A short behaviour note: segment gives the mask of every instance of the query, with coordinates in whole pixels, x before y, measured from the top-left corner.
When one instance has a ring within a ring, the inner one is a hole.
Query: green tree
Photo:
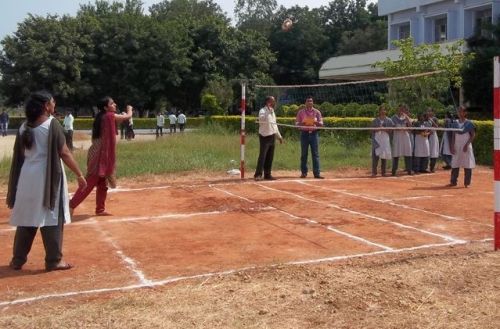
[[[322,21],[321,11],[318,9],[311,10],[307,7],[302,7],[296,6],[289,9],[281,7],[277,13],[273,30],[269,38],[271,50],[277,54],[277,60],[270,70],[273,78],[277,84],[305,84],[317,81],[319,69],[325,60],[331,56],[331,53],[325,50],[329,49],[328,40]],[[281,30],[281,22],[288,17],[293,17],[295,21],[292,29],[287,32]]]
[[[463,42],[459,41],[451,45],[442,50],[439,44],[425,44],[414,46],[412,38],[405,39],[392,42],[401,52],[398,60],[394,61],[388,59],[374,65],[383,68],[386,76],[393,77],[412,75],[423,73],[440,71],[440,74],[435,74],[409,79],[396,80],[389,83],[389,93],[386,97],[385,101],[393,105],[400,103],[405,103],[412,107],[420,107],[420,105],[432,99],[439,99],[441,95],[449,93],[450,83],[452,87],[459,88],[462,83],[462,78],[460,74],[463,67],[471,58],[470,54],[463,54],[462,49]]]
[[[202,111],[204,111],[206,115],[210,116],[213,115],[220,115],[224,114],[224,109],[220,106],[216,96],[211,94],[205,93],[201,98],[201,107]]]
[[[473,58],[470,62],[464,69],[462,74],[464,94],[465,99],[470,102],[473,107],[480,107],[482,112],[486,115],[491,117],[493,105],[493,96],[491,91],[493,78],[493,57],[500,55],[500,23],[495,25],[489,24],[484,25],[470,38],[466,40],[468,52],[474,54]]]
[[[4,94],[8,96],[7,103],[16,104],[24,100],[31,91],[45,89],[53,92],[62,104],[77,93],[77,86],[81,79],[81,72],[83,63],[84,53],[77,43],[78,38],[76,22],[68,16],[59,17],[49,15],[45,17],[29,15],[19,26],[13,36],[7,36],[2,42],[3,49],[0,54],[0,69],[2,77],[2,87]]]
[[[272,25],[272,20],[278,7],[276,0],[236,0],[234,12],[236,19],[237,27],[242,30],[252,30],[257,31],[266,36],[269,35]]]

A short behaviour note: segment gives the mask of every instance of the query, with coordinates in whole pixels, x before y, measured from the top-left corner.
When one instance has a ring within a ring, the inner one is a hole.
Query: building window
[[[443,42],[447,40],[447,19],[448,18],[445,17],[437,19],[434,22],[434,42]]]
[[[486,10],[476,11],[474,14],[475,18],[474,25],[475,33],[484,37],[491,37],[491,31],[489,31],[486,27],[490,24],[492,24],[492,10],[490,9],[484,9]]]
[[[411,36],[410,31],[410,24],[403,24],[405,25],[400,25],[398,28],[398,38],[399,40],[404,39],[406,39],[410,37]]]

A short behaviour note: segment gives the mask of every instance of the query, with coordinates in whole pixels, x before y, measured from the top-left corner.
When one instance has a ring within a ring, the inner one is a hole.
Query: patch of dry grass
[[[57,299],[5,308],[0,311],[0,328],[236,328],[493,328],[500,327],[500,253],[491,251],[491,242],[393,255],[382,255],[341,262],[302,266],[286,266],[256,269],[231,275],[177,283],[161,287],[86,297]]]

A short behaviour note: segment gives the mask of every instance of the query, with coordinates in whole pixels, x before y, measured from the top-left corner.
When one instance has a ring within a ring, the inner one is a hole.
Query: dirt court
[[[63,305],[69,300],[121,298],[130,293],[140,293],[150,288],[170,290],[192,284],[237,277],[299,267],[308,271],[323,265],[345,269],[345,263],[386,265],[408,256],[420,258],[464,249],[464,255],[485,253],[496,258],[496,299],[500,287],[498,253],[492,253],[493,213],[492,169],[481,167],[474,170],[472,187],[448,188],[449,171],[440,171],[434,174],[407,176],[368,178],[365,172],[355,171],[325,173],[326,180],[300,179],[290,172],[276,172],[277,181],[241,181],[230,176],[186,175],[174,178],[149,177],[139,180],[121,180],[117,189],[110,190],[106,208],[113,216],[94,217],[95,194],[91,194],[75,212],[73,223],[65,227],[64,247],[65,259],[76,266],[72,270],[47,273],[43,271],[43,247],[38,234],[27,264],[22,271],[12,271],[6,266],[10,260],[14,230],[8,225],[9,211],[5,206],[0,209],[0,305],[3,315],[34,305]],[[303,295],[315,294],[315,289],[304,288]],[[264,309],[262,316],[270,315]]]

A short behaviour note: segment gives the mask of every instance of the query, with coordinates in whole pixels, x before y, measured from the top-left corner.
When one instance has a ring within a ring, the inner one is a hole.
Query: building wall
[[[500,0],[379,0],[379,15],[387,15],[388,19],[388,49],[393,49],[392,41],[400,39],[406,36],[408,28],[410,36],[414,39],[416,44],[454,41],[470,37],[474,32],[477,22],[477,18],[485,13],[489,13],[491,21],[496,22],[500,14]]]

